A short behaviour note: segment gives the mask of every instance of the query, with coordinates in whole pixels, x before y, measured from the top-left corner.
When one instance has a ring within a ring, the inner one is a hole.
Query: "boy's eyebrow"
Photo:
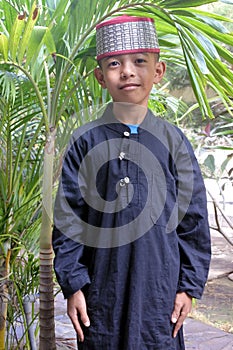
[[[105,57],[100,61],[106,61],[112,59],[117,59],[122,56],[128,55],[133,56],[139,55],[139,54],[144,56],[148,56],[150,54],[147,52],[135,52],[133,53],[124,54],[109,56]]]

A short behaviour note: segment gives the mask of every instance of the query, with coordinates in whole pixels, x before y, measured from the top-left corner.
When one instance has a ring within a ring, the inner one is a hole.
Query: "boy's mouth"
[[[133,83],[127,83],[129,84],[125,84],[121,86],[120,87],[121,90],[132,90],[139,87],[141,85]]]

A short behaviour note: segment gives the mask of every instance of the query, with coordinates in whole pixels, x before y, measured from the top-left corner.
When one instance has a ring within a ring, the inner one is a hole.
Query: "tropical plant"
[[[16,275],[12,268],[16,265],[16,261],[22,260],[28,251],[31,255],[36,249],[35,248],[38,244],[38,239],[39,219],[38,214],[41,195],[40,187],[41,167],[42,160],[41,155],[42,143],[40,139],[41,127],[41,122],[37,115],[37,106],[31,106],[30,86],[24,80],[24,82],[13,73],[9,71],[6,73],[11,75],[9,79],[17,79],[14,83],[15,95],[22,94],[23,104],[21,98],[17,100],[12,104],[11,98],[1,96],[0,113],[0,132],[1,136],[0,153],[0,237],[0,272],[1,280],[0,284],[1,302],[1,309],[0,348],[5,350],[5,331],[6,325],[4,321],[6,317],[7,309],[7,304],[9,304],[8,311],[12,308],[15,301],[18,297],[16,293],[16,288],[11,289],[18,284],[14,279]],[[24,284],[24,292],[21,288],[23,298],[28,293],[30,294],[35,292],[36,279],[32,284],[29,277]],[[8,316],[8,326],[13,325]],[[31,265],[29,258],[27,266]],[[3,81],[1,87],[5,88]],[[23,278],[18,283],[23,283]],[[10,292],[14,289],[14,293]]]
[[[203,116],[214,117],[205,93],[206,86],[210,86],[220,98],[229,112],[232,106],[233,86],[233,73],[228,67],[233,64],[233,55],[223,44],[232,45],[232,36],[221,22],[229,20],[219,15],[204,12],[198,8],[199,5],[215,2],[210,0],[192,0],[187,3],[174,0],[125,1],[98,0],[38,0],[38,4],[30,0],[2,0],[0,6],[1,17],[0,28],[0,63],[1,77],[0,96],[2,100],[0,130],[4,138],[5,145],[1,147],[1,233],[0,237],[3,269],[1,276],[2,293],[6,296],[8,276],[11,272],[12,248],[21,250],[20,240],[26,233],[31,232],[41,216],[40,247],[40,349],[55,349],[52,259],[51,237],[52,225],[52,205],[54,177],[54,159],[59,158],[59,153],[63,145],[55,145],[56,134],[64,140],[67,135],[66,125],[73,126],[69,116],[76,116],[76,126],[83,122],[81,110],[88,108],[93,109],[109,100],[108,94],[100,89],[92,74],[95,64],[95,38],[94,31],[96,24],[108,17],[123,13],[155,17],[162,57],[171,65],[187,65],[191,83]],[[4,348],[4,334],[6,314],[6,302],[1,304],[0,349]],[[39,183],[41,175],[43,180],[41,189]],[[43,163],[43,175],[39,170]],[[230,5],[233,1],[225,0]]]
[[[232,117],[227,112],[222,104],[218,101],[212,106],[216,116],[216,119],[208,123],[202,132],[198,142],[197,152],[196,152],[203,175],[207,179],[211,179],[211,181],[215,181],[216,186],[207,189],[208,194],[213,203],[215,222],[215,226],[211,226],[212,229],[216,230],[223,235],[226,240],[233,246],[233,243],[228,234],[224,230],[224,220],[230,230],[233,226],[231,215],[227,214],[226,209],[229,205],[225,197],[228,196],[228,202],[232,192],[233,184],[233,126]]]
[[[10,349],[21,348],[33,350],[37,350],[36,343],[36,338],[38,331],[38,311],[35,307],[38,298],[39,278],[39,260],[34,254],[27,250],[25,246],[21,245],[21,253],[16,256],[14,260],[11,260],[11,275],[9,279],[9,292],[10,298],[8,303],[7,322],[7,336],[5,340],[5,349]]]

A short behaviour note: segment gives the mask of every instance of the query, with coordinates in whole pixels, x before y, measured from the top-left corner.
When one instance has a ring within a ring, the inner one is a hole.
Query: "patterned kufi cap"
[[[101,23],[96,26],[96,40],[97,60],[107,57],[115,55],[131,53],[142,52],[153,52],[157,53],[160,51],[156,32],[153,19],[144,17],[136,17],[123,15]]]

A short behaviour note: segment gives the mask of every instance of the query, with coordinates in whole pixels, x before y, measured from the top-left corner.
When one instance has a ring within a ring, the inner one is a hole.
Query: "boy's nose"
[[[122,69],[120,75],[121,78],[124,79],[135,76],[135,73],[132,65],[130,64],[124,64],[123,66],[122,64]]]

